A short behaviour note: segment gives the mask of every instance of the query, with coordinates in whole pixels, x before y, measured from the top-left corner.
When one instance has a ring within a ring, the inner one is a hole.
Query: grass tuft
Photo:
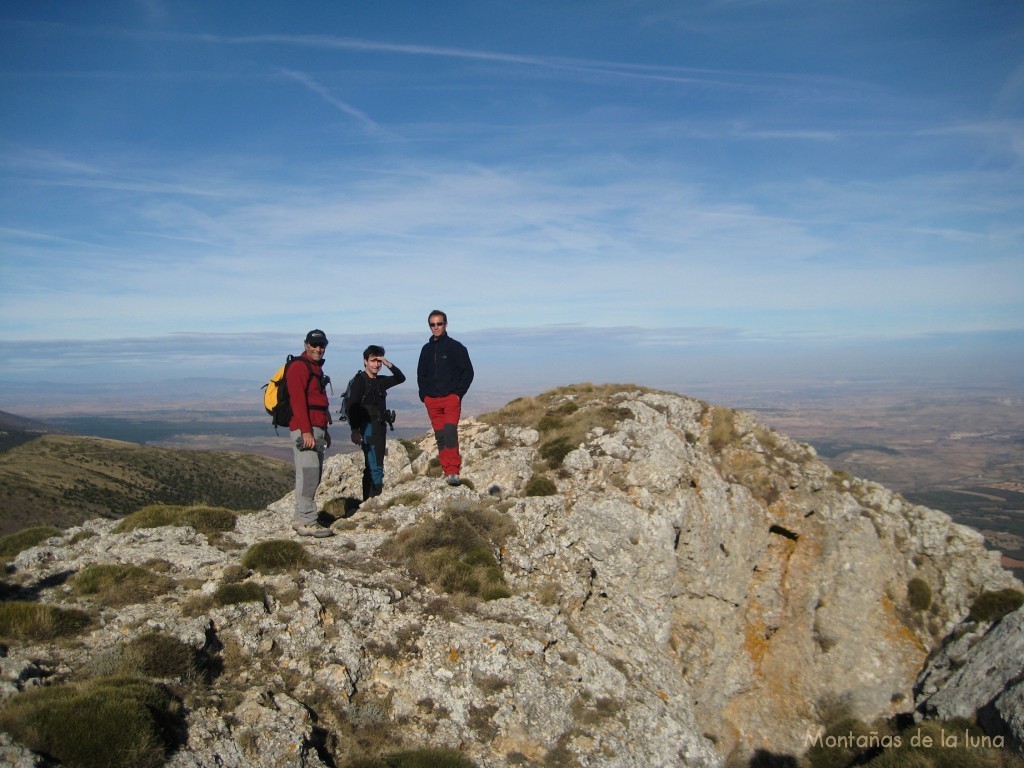
[[[264,573],[272,573],[289,572],[297,570],[312,564],[312,558],[304,547],[295,541],[285,540],[271,540],[255,544],[246,551],[242,558],[241,563],[244,568]]]
[[[144,529],[168,526],[189,526],[206,535],[234,530],[237,513],[224,508],[204,506],[181,506],[156,504],[144,507],[122,519],[114,529],[114,533],[122,533],[137,529]]]
[[[71,579],[72,590],[77,594],[92,597],[98,604],[110,607],[117,607],[146,601],[173,590],[177,584],[173,579],[138,566],[126,564],[93,564],[86,567]]]
[[[524,489],[523,494],[528,497],[545,496],[557,495],[557,488],[554,482],[550,478],[545,475],[535,474],[530,479]]]
[[[12,559],[22,552],[33,547],[50,538],[62,534],[61,530],[53,526],[46,525],[27,528],[0,538],[0,561]]]
[[[382,548],[382,554],[407,566],[417,580],[448,594],[462,594],[487,600],[511,596],[495,554],[499,551],[504,541],[514,530],[514,524],[506,515],[493,510],[479,507],[466,509],[448,509],[440,520],[427,519],[402,531]]]
[[[213,595],[216,603],[222,606],[250,602],[264,603],[267,596],[266,590],[260,585],[252,582],[222,584]]]
[[[1000,590],[984,592],[975,599],[970,608],[970,616],[975,620],[981,622],[995,622],[1024,605],[1024,593],[1018,590],[1008,588]]]
[[[407,751],[377,757],[358,759],[348,764],[350,768],[477,768],[476,764],[454,750],[433,748]]]
[[[90,623],[90,617],[82,611],[28,601],[0,601],[0,638],[19,641],[45,641],[76,634]]]
[[[911,578],[907,585],[907,591],[908,601],[911,608],[916,611],[922,611],[926,610],[931,606],[932,600],[932,592],[928,583],[919,577]]]
[[[167,751],[178,743],[177,734],[183,729],[180,704],[165,687],[133,677],[104,677],[80,683],[35,688],[12,697],[0,714],[0,728],[34,751],[56,758],[63,764],[80,768],[157,768],[164,764]]]

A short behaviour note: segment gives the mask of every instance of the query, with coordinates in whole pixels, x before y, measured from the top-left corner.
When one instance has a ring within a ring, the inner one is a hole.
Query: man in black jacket
[[[385,348],[375,345],[369,345],[364,352],[364,369],[353,378],[349,395],[347,418],[352,430],[352,442],[361,446],[364,456],[364,470],[362,483],[363,501],[382,493],[386,447],[386,433],[388,425],[386,397],[388,389],[404,382],[406,378],[402,371],[385,358]],[[378,375],[382,366],[387,367],[393,375],[382,377]]]
[[[434,310],[427,316],[432,338],[422,347],[417,369],[419,397],[426,407],[439,449],[439,458],[446,481],[451,486],[459,486],[462,460],[459,450],[458,437],[458,423],[461,416],[461,403],[473,380],[474,372],[467,350],[462,344],[447,335],[447,315],[439,310]]]

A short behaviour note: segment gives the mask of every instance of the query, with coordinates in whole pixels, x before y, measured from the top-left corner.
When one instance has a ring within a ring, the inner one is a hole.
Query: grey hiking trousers
[[[322,452],[315,450],[299,450],[295,443],[302,433],[298,430],[291,430],[289,434],[292,441],[295,470],[295,525],[311,525],[317,522],[318,512],[314,497],[322,476],[324,456]],[[319,445],[325,439],[325,430],[319,427],[312,427],[313,434]]]

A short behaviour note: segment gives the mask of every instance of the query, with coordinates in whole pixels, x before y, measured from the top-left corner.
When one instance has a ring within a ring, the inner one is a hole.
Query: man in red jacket
[[[324,453],[331,440],[327,430],[329,423],[329,403],[325,388],[329,380],[321,371],[328,340],[323,330],[313,329],[306,335],[303,353],[288,365],[285,372],[285,379],[292,410],[292,417],[289,423],[296,472],[294,529],[300,536],[327,537],[334,535],[332,528],[319,524],[315,495],[322,476]]]

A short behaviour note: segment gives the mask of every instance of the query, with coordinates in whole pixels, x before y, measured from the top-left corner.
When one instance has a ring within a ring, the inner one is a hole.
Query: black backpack
[[[339,420],[345,423],[348,419],[348,412],[352,404],[352,392],[354,381],[364,372],[360,370],[350,379],[342,396],[339,414]],[[364,399],[369,390],[367,387],[364,391]]]

